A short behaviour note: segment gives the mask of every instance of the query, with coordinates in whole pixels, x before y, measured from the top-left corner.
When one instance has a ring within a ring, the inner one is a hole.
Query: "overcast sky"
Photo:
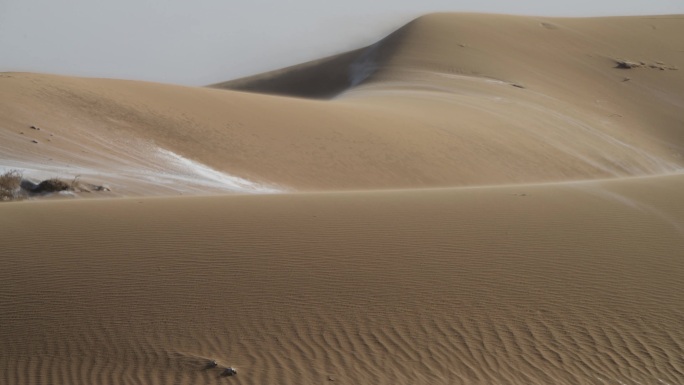
[[[203,85],[252,74],[357,48],[374,42],[413,18],[425,13],[436,11],[501,13],[552,16],[590,16],[656,14],[684,14],[684,0],[370,0],[195,0],[0,0],[0,71],[29,71],[85,76],[124,78],[191,85]]]

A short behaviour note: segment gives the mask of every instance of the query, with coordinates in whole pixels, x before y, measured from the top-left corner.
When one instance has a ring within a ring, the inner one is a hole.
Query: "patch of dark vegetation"
[[[56,178],[47,179],[37,183],[23,178],[23,173],[18,170],[11,170],[0,175],[0,201],[16,201],[63,192],[76,192],[89,193],[93,191],[100,192],[112,191],[110,188],[104,185],[94,185],[81,183],[78,176],[69,182]]]
[[[677,70],[678,68],[674,66],[667,65],[660,61],[649,63],[643,61],[639,61],[639,62],[621,59],[617,59],[619,60],[615,60],[616,65],[615,68],[620,69],[631,69],[640,68],[655,69],[663,71],[666,70]]]
[[[626,60],[616,60],[616,67],[614,68],[625,69],[629,69],[642,67],[643,66],[639,63],[633,62]]]
[[[72,190],[71,185],[61,180],[56,178],[45,180],[39,183],[31,192],[39,194],[59,192]]]

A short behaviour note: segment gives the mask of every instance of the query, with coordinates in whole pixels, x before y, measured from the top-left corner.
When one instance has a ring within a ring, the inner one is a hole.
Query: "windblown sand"
[[[109,184],[113,192],[82,194],[106,199],[35,200],[0,204],[0,384],[573,384],[684,384],[684,159],[684,16],[577,19],[439,14],[422,17],[368,48],[275,72],[204,88],[18,73],[0,74],[0,167],[22,169],[26,178],[63,177]],[[222,369],[231,366],[239,370],[237,376],[221,377]]]

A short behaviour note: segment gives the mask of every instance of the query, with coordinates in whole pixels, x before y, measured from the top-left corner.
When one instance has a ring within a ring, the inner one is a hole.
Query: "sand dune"
[[[27,178],[74,178],[111,187],[112,192],[84,194],[108,199],[36,200],[0,204],[0,384],[269,384],[684,384],[684,278],[684,201],[680,198],[684,183],[684,52],[684,16],[561,19],[464,14],[438,14],[421,17],[369,47],[274,72],[201,88],[140,82],[21,73],[0,73],[0,170],[21,169]],[[223,368],[236,367],[238,376],[221,377]]]
[[[221,369],[202,370],[209,358],[238,369],[238,376],[229,382],[305,384],[322,383],[333,377],[335,383],[471,384],[476,383],[554,384],[678,384],[684,380],[683,296],[684,206],[679,196],[684,184],[681,176],[602,182],[486,188],[224,197],[31,202],[1,205],[3,264],[1,279],[0,381],[4,383],[175,383],[184,384],[213,383]]]
[[[681,170],[684,76],[684,59],[678,37],[684,33],[680,17],[571,19],[547,19],[501,16],[435,14],[420,18],[370,48],[277,74],[243,80],[243,84],[279,84],[281,94],[288,91],[282,84],[293,84],[291,95],[305,94],[310,87],[338,89],[341,70],[350,81],[346,91],[329,101],[115,80],[85,79],[25,74],[7,74],[0,78],[3,166],[52,163],[92,168],[129,178],[114,186],[125,195],[173,193],[173,189],[160,190],[156,180],[133,189],[131,179],[144,183],[145,179],[127,170],[158,162],[153,151],[137,150],[136,146],[161,148],[220,172],[284,190],[335,190],[456,186],[569,180],[668,173]],[[643,61],[646,67],[629,69],[616,68],[619,60]],[[314,81],[293,82],[288,76],[308,71]],[[28,130],[31,124],[55,135],[51,138]]]

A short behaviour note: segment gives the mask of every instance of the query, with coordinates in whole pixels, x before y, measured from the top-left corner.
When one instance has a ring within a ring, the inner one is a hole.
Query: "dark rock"
[[[24,179],[21,180],[21,186],[20,184],[21,189],[25,190],[26,191],[33,191],[37,186],[37,184],[32,182],[32,181]]]
[[[231,367],[227,367],[229,368],[224,369],[220,376],[224,377],[233,376],[237,374],[237,370]]]
[[[211,360],[205,365],[205,369],[211,369],[217,367],[218,364],[217,363],[215,360]]]
[[[643,66],[642,64],[633,62],[626,60],[617,60],[616,63],[616,68],[623,69],[628,69],[637,68]]]

